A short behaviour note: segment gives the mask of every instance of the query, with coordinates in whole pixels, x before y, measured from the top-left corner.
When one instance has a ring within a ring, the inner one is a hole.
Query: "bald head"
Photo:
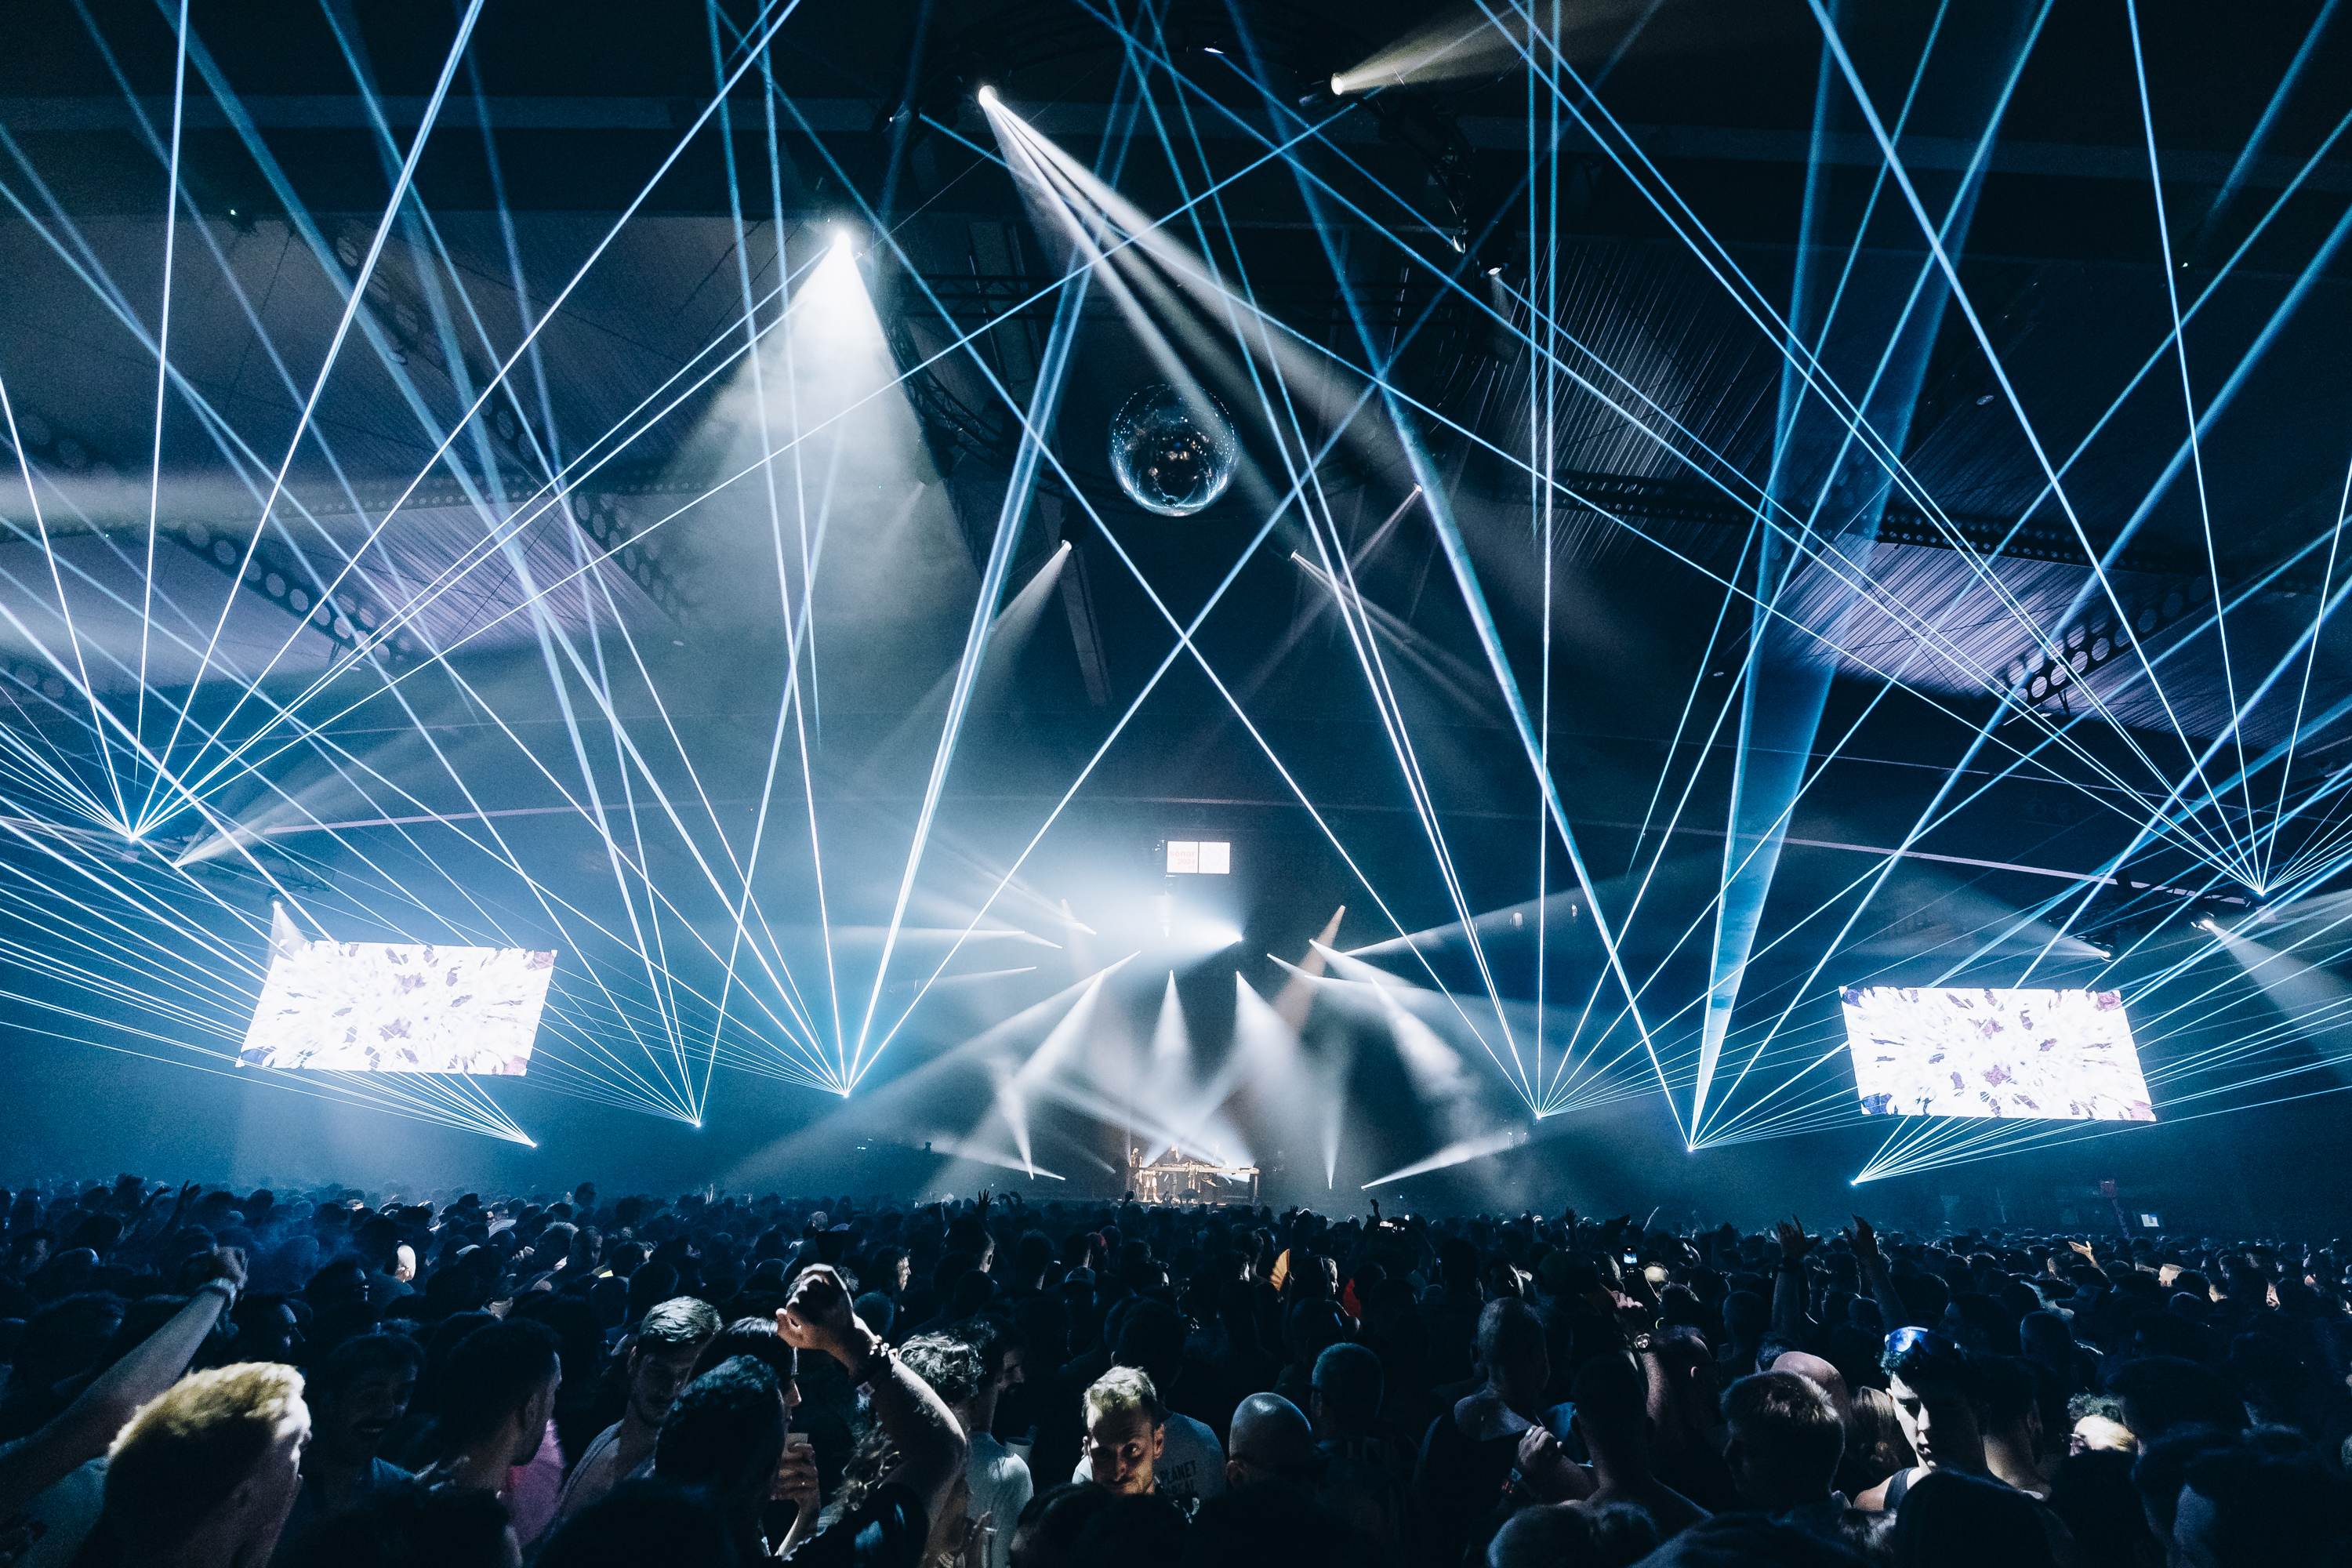
[[[1842,1424],[1850,1424],[1852,1415],[1851,1394],[1842,1374],[1832,1363],[1823,1358],[1800,1351],[1790,1351],[1777,1357],[1767,1370],[1771,1372],[1794,1373],[1816,1384],[1827,1394]]]
[[[1251,1394],[1237,1406],[1231,1424],[1226,1470],[1227,1485],[1236,1487],[1276,1476],[1292,1479],[1311,1465],[1317,1452],[1311,1426],[1304,1414],[1288,1400],[1269,1393]]]

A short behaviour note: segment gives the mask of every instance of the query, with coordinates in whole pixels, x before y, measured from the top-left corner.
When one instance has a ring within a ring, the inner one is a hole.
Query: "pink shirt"
[[[517,1541],[526,1546],[535,1542],[555,1518],[565,1466],[554,1424],[551,1418],[539,1451],[528,1464],[509,1469],[504,1496]]]

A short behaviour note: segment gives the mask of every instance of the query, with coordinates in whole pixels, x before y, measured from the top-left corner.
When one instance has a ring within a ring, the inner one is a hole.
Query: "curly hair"
[[[910,1338],[899,1350],[900,1363],[931,1386],[941,1401],[952,1408],[967,1404],[977,1394],[984,1374],[981,1356],[974,1347],[961,1338],[930,1332]]]

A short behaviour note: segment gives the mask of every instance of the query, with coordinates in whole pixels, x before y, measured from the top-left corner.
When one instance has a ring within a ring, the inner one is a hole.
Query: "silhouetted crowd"
[[[1639,1563],[2152,1568],[2352,1563],[2352,1333],[2345,1244],[2103,1236],[1839,1234],[1646,1231],[1625,1217],[1350,1218],[1244,1209],[726,1197],[369,1195],[154,1188],[132,1176],[0,1194],[0,1568],[740,1568],[762,1556],[866,1568],[1245,1568],[1255,1563],[1606,1568]]]

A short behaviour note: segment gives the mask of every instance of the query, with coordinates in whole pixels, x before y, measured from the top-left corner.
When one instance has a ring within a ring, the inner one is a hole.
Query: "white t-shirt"
[[[1154,1468],[1156,1489],[1164,1494],[1203,1501],[1226,1492],[1223,1451],[1213,1431],[1200,1421],[1171,1412],[1167,1420],[1163,1450]],[[1083,1455],[1071,1479],[1083,1482],[1093,1479],[1091,1464]]]
[[[969,1514],[973,1521],[991,1515],[993,1537],[987,1559],[987,1568],[1009,1568],[1010,1548],[1021,1513],[1034,1496],[1034,1482],[1026,1463],[989,1433],[974,1433],[970,1440],[966,1474],[970,1491]]]
[[[24,1512],[47,1527],[45,1534],[17,1560],[18,1568],[68,1568],[96,1524],[101,1512],[108,1460],[104,1457],[91,1459],[26,1503]]]

